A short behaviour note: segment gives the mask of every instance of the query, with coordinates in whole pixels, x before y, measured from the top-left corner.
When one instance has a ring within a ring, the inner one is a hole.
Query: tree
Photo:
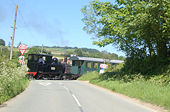
[[[28,54],[41,54],[41,48],[37,47],[33,47],[29,49]],[[51,51],[44,49],[43,48],[42,54],[46,54],[50,55],[51,53]]]
[[[0,46],[5,46],[5,41],[2,39],[0,39]]]
[[[168,53],[170,48],[170,31],[169,33],[170,25],[170,0],[116,0],[116,3],[113,4],[109,2],[91,1],[90,5],[86,6],[81,10],[84,15],[83,20],[85,24],[84,30],[90,34],[94,34],[95,38],[96,36],[98,40],[93,43],[101,47],[109,44],[113,44],[118,47],[123,51],[125,51],[128,57],[135,57],[144,58],[144,57],[156,55],[160,57],[168,57]]]
[[[126,59],[122,56],[119,56],[118,59],[120,60],[124,60]]]
[[[82,50],[81,49],[77,49],[74,51],[76,55],[81,56],[83,56]]]
[[[35,54],[33,53],[37,54],[40,54],[41,53],[41,49],[39,48],[33,47],[29,49],[28,54]]]

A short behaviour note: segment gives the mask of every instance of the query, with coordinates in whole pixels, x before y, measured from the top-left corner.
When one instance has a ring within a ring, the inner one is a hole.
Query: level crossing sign
[[[25,57],[24,56],[20,56],[19,58],[19,62],[22,66],[23,65],[25,64],[24,59]]]
[[[25,55],[24,54],[27,48],[27,45],[25,43],[24,45],[20,44],[19,47],[18,47],[21,54],[21,55]]]

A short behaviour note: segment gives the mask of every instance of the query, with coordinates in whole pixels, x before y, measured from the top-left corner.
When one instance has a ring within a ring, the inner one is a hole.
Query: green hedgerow
[[[18,67],[17,67],[16,63],[9,61],[0,61],[0,104],[1,104],[5,101],[13,97],[23,91],[27,86],[29,82],[29,80],[26,76],[27,67],[26,66]]]

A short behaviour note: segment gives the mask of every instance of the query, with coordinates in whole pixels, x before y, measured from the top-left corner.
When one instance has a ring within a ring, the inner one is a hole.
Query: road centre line
[[[80,108],[81,106],[81,105],[79,101],[73,93],[72,96],[78,105]]]
[[[69,92],[71,91],[66,87],[64,85],[63,88],[64,88]]]
[[[75,95],[66,87],[63,85],[62,87],[68,91],[72,96],[73,98],[76,102],[79,108],[81,108],[82,107],[79,101]],[[81,111],[83,110],[81,109],[80,109]],[[60,85],[62,85],[61,83]]]
[[[47,86],[51,84],[51,83],[39,82],[40,85]]]
[[[63,83],[59,82],[59,85],[63,85]]]

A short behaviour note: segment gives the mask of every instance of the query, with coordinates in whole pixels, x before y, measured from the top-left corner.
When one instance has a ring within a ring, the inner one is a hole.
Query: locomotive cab
[[[34,54],[29,54],[28,57],[28,61],[27,65],[29,69],[28,71],[28,75],[31,76],[36,79],[51,78],[60,78],[63,73],[64,67],[59,63],[58,62],[57,57],[56,59],[52,59],[52,56],[50,55]]]

